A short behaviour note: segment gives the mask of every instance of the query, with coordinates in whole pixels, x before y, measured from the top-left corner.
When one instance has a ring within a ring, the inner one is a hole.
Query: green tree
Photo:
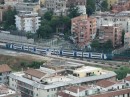
[[[113,48],[113,44],[111,40],[109,40],[105,42],[103,46],[106,50],[112,50]]]
[[[27,32],[26,37],[29,39],[34,37],[34,34],[30,32]]]
[[[82,14],[80,13],[79,12],[79,8],[77,6],[71,5],[68,10],[68,17],[73,18],[78,16]]]
[[[98,49],[100,46],[100,44],[98,40],[93,40],[91,44],[91,47],[94,49]]]
[[[6,30],[11,29],[13,29],[11,28],[16,29],[14,28],[15,24],[15,20],[16,10],[14,8],[14,10],[10,8],[4,13],[3,22],[4,20],[3,25],[4,29],[8,29]]]
[[[49,20],[47,21],[51,20],[51,19],[53,15],[54,14],[50,11],[48,11],[44,14],[43,18],[44,16],[44,19]]]
[[[45,26],[40,26],[38,30],[37,31],[38,37],[41,38],[50,38],[52,36],[53,32],[53,31],[50,25],[43,25]]]
[[[101,10],[103,11],[107,11],[108,9],[108,5],[107,0],[104,0],[101,4],[101,8],[102,6]]]
[[[117,79],[120,80],[126,77],[126,76],[128,72],[129,74],[130,70],[128,67],[120,67],[120,68],[115,71],[115,72],[117,75]]]
[[[93,11],[94,13],[96,8],[95,4],[96,6],[95,2],[97,1],[93,0],[87,0],[87,2],[86,6],[87,4],[86,9],[88,11],[86,11],[89,16],[92,15]]]
[[[92,15],[93,11],[92,7],[89,5],[87,7],[87,12],[88,16]]]
[[[122,37],[121,40],[123,46],[124,44],[124,43],[125,31],[123,29],[122,33]]]

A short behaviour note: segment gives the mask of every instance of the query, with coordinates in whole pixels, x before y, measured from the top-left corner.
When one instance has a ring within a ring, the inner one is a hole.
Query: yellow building
[[[96,75],[101,75],[102,74],[102,70],[103,69],[89,66],[84,66],[82,67],[77,69],[73,71],[74,76],[80,77],[84,77]]]
[[[40,0],[41,5],[44,5],[46,0]]]
[[[114,4],[118,3],[119,0],[107,0],[108,6],[109,9],[110,7],[111,6]]]

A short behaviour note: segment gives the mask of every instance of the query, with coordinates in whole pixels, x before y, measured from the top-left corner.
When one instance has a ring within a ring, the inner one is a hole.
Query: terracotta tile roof
[[[70,86],[72,87],[68,87],[66,90],[76,93],[78,92],[78,88],[80,93],[82,91],[83,91],[87,89],[87,87],[79,86]]]
[[[44,73],[38,70],[34,69],[28,69],[28,70],[24,72],[27,74],[33,76],[37,78],[40,78],[46,75],[46,73]]]
[[[90,96],[88,97],[111,97],[120,96],[121,95],[130,93],[130,89],[125,89],[123,90],[113,91],[111,92],[107,92],[103,94],[101,94]],[[123,96],[122,95],[122,97],[123,97]],[[127,97],[128,97],[128,96],[127,95]]]
[[[69,94],[62,92],[58,92],[58,96],[65,97],[76,97]]]
[[[112,81],[106,80],[100,80],[102,81],[98,81],[96,85],[100,86],[105,88],[113,85],[117,83]]]
[[[127,81],[130,81],[130,76],[128,76],[124,79]]]
[[[8,72],[11,71],[11,68],[6,64],[2,64],[4,65],[0,65],[0,73],[4,72]]]

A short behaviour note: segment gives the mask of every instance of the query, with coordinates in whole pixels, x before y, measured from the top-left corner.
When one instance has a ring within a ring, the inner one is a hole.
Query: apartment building
[[[100,43],[103,43],[109,40],[111,40],[113,44],[113,47],[120,45],[121,45],[122,30],[122,29],[120,24],[116,24],[112,25],[114,24],[110,24],[108,25],[102,25],[99,30],[99,39]]]
[[[16,27],[18,30],[27,32],[36,33],[37,29],[39,28],[40,24],[41,21],[39,15],[38,17],[38,13],[34,12],[27,11],[29,12],[25,11],[21,11],[18,15],[15,15],[15,21]]]
[[[63,90],[58,92],[58,97],[129,97],[130,95],[130,87],[129,82],[130,77],[126,77],[128,78],[125,78],[125,81],[121,80],[123,81],[116,81],[106,80],[102,80],[94,84],[88,85],[83,85],[69,86],[67,87]],[[126,81],[127,79],[127,83]]]
[[[86,85],[90,83],[96,83],[96,82],[104,79],[108,79],[115,80],[115,78],[116,74],[114,72],[110,71],[102,70],[102,73],[99,75],[87,75],[84,77],[79,77],[74,75],[73,72],[76,69],[78,69],[82,67],[85,67],[84,64],[77,63],[71,62],[65,62],[65,63],[60,60],[60,61],[55,63],[48,62],[47,65],[45,64],[38,69],[31,69],[31,68],[23,72],[24,71],[20,72],[12,73],[9,75],[9,85],[11,89],[17,90],[17,89],[21,91],[22,97],[57,97],[57,92],[63,90],[64,90],[65,87],[72,85],[79,85],[83,84]],[[88,69],[90,68],[88,67],[87,67]]]
[[[46,0],[45,2],[45,6],[49,11],[53,11],[55,15],[61,15],[62,12],[62,15],[66,15],[66,0]]]
[[[67,11],[71,4],[72,5],[73,4],[74,5],[78,7],[79,7],[79,12],[83,14],[86,14],[86,0],[46,0],[45,2],[45,6],[48,10],[53,11],[55,15],[61,15],[62,12],[62,15],[67,15]]]
[[[125,32],[124,40],[124,44],[129,46],[130,49],[130,33],[128,31],[126,34]]]
[[[91,87],[93,86],[86,86],[88,85],[84,86],[77,86],[79,85],[75,86],[66,87],[65,90],[61,91],[58,92],[58,97],[90,97],[87,95],[91,95],[97,93],[98,93],[97,88],[99,87],[95,86]]]
[[[18,12],[23,11],[27,11],[38,12],[40,9],[40,5],[37,3],[17,3],[15,6],[15,8]]]
[[[86,14],[86,4],[87,0],[67,0],[66,7],[67,5],[67,9],[68,8],[73,5],[78,7],[79,9],[79,13],[84,14]]]
[[[8,75],[11,73],[11,69],[8,65],[4,64],[2,65],[0,65],[0,83],[7,84],[8,82]]]
[[[88,17],[87,15],[83,15],[76,17],[71,20],[71,33],[73,38],[73,42],[79,47],[84,48],[84,47],[89,45],[91,41],[95,38],[96,32],[96,28],[97,30],[96,25],[97,25],[96,22],[96,18],[92,17]]]
[[[15,91],[11,89],[10,89],[6,86],[4,84],[0,84],[0,97],[21,97],[21,93],[17,91]]]
[[[129,18],[130,14],[130,11],[123,11],[117,14],[113,14],[108,12],[106,13],[99,13],[95,16],[97,20],[97,27],[99,30],[101,26],[103,25],[116,24],[114,23],[118,24],[121,24],[122,25],[122,29],[126,32],[130,32],[130,16]]]
[[[43,7],[45,5],[45,1],[47,0],[40,0],[40,3]]]
[[[122,0],[117,3],[113,5],[112,6],[112,10],[114,10],[118,12],[125,11],[129,10],[130,8],[130,1],[126,0]]]
[[[109,8],[114,4],[118,3],[119,0],[107,0],[108,5],[108,9]]]
[[[17,3],[21,3],[25,0],[4,0],[4,4],[7,6],[9,6],[14,7]]]

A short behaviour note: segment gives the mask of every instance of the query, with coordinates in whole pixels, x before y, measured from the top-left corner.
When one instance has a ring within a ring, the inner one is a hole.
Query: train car
[[[6,43],[0,43],[0,47],[5,48],[6,47]]]
[[[54,55],[60,55],[60,50],[55,49],[51,49],[51,54]]]
[[[98,59],[110,60],[114,57],[113,56],[111,53],[109,54],[100,53],[90,52],[74,51],[62,50],[55,49],[51,49],[39,47],[37,47],[29,45],[25,45],[12,43],[6,43],[6,45],[4,44],[0,44],[0,45],[4,46],[3,45],[8,49],[12,49],[17,50],[26,51],[42,55],[43,54],[47,54],[47,52],[49,52],[53,55],[69,56],[72,57],[81,57],[85,58]]]
[[[75,56],[78,57],[83,57],[83,52],[79,51],[74,52],[76,53]]]
[[[61,50],[60,55],[65,56],[73,56],[74,58],[75,54],[75,51],[73,51]]]
[[[23,51],[29,51],[29,47],[27,45],[23,45]]]
[[[22,50],[23,49],[23,45],[19,44],[12,44],[12,48],[10,44],[10,48],[17,50]]]
[[[107,60],[112,60],[114,56],[113,54],[104,54],[104,58],[102,59]]]
[[[83,57],[85,58],[89,58],[90,57],[90,53],[88,52],[83,52]]]
[[[90,53],[90,58],[97,59],[102,59],[103,57],[102,58],[103,53]]]
[[[36,53],[39,54],[47,54],[48,49],[44,48],[40,48],[36,47],[35,50]]]
[[[29,46],[28,48],[28,52],[29,50],[30,52],[35,53],[36,50],[34,46]]]
[[[6,43],[6,48],[9,49],[13,49],[13,43]]]

